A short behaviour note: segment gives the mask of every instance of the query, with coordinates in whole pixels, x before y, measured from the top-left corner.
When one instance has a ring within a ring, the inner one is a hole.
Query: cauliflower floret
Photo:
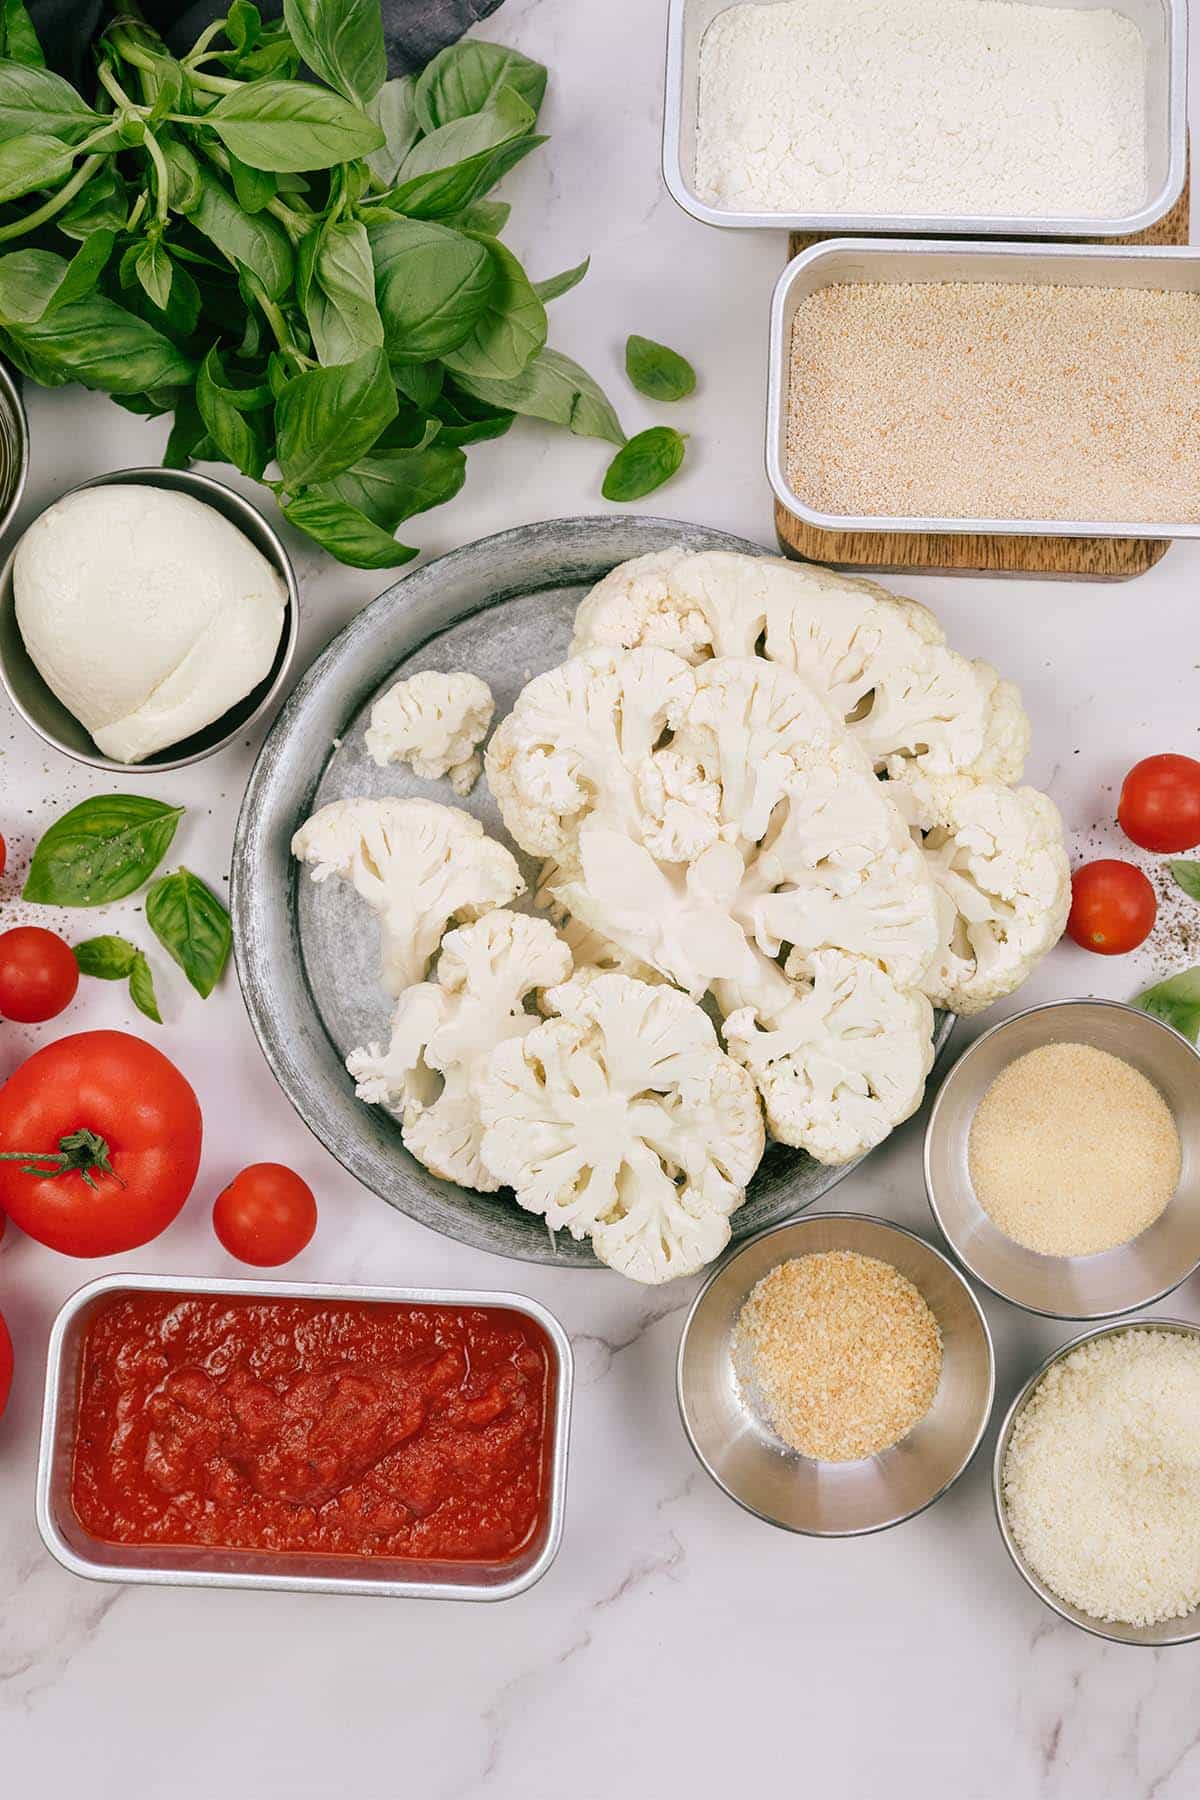
[[[334,801],[318,809],[292,837],[292,855],[312,866],[312,880],[322,882],[333,876],[350,884],[379,916],[384,987],[393,995],[422,980],[450,922],[471,920],[493,908],[507,905],[525,886],[511,852],[484,834],[481,822],[462,810],[421,799],[356,799]]]
[[[466,797],[483,767],[475,748],[485,737],[494,712],[494,699],[485,681],[468,672],[445,673],[422,671],[396,683],[373,705],[365,738],[367,752],[380,767],[406,761],[417,776],[434,781],[448,774],[455,793]]]
[[[764,1022],[752,1006],[731,1011],[723,1027],[728,1052],[754,1074],[766,1107],[769,1132],[780,1141],[806,1150],[820,1162],[836,1165],[851,1161],[877,1145],[919,1106],[932,1062],[932,1007],[923,994],[902,991],[875,963],[834,950],[820,952],[804,960],[805,981],[785,1007]]]
[[[630,953],[581,920],[564,914],[564,921],[558,930],[571,953],[575,979],[586,980],[606,973],[621,973],[651,985],[660,983],[666,978],[651,965]]]
[[[494,1191],[501,1184],[480,1160],[481,1123],[477,1103],[477,1085],[489,1054],[501,1043],[525,1035],[537,1025],[537,1016],[526,1010],[526,1000],[535,990],[563,983],[571,974],[571,952],[549,923],[500,909],[445,935],[435,981],[408,988],[397,1005],[389,1046],[372,1045],[352,1052],[346,1061],[361,1100],[393,1107],[401,1116],[403,1141],[414,1156],[439,1177],[482,1191]]]
[[[1010,789],[993,782],[977,782],[961,777],[915,778],[898,785],[895,798],[910,819],[939,895],[939,943],[922,985],[935,1005],[969,1016],[1014,991],[1061,937],[1070,905],[1070,872],[1059,813],[1050,798],[1031,788]]]
[[[600,809],[634,831],[639,820],[638,771],[659,744],[672,705],[685,706],[695,681],[686,663],[665,651],[645,650],[627,654],[600,649],[578,656],[532,680],[519,694],[513,711],[504,719],[491,740],[486,755],[487,778],[507,829],[519,845],[531,854],[556,855],[571,844],[585,816]]]
[[[512,1185],[520,1205],[578,1239],[590,1237],[598,1258],[633,1279],[652,1284],[695,1273],[723,1249],[730,1237],[729,1216],[739,1205],[765,1145],[761,1113],[752,1080],[719,1047],[713,1027],[702,1010],[677,992],[614,974],[563,984],[548,996],[558,1015],[492,1052],[479,1085],[483,1160],[498,1182]]]

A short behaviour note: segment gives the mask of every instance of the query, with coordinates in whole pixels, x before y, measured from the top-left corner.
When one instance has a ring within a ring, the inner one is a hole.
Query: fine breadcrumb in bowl
[[[1084,1342],[1048,1369],[1015,1419],[1002,1473],[1003,1502],[1013,1538],[1032,1570],[1057,1596],[1095,1619],[1145,1627],[1188,1615],[1200,1602],[1200,1341],[1188,1333],[1135,1327]]]
[[[1040,1046],[1013,1061],[995,1078],[980,1101],[970,1128],[968,1155],[971,1182],[980,1204],[1000,1230],[1023,1247],[1046,1256],[1088,1256],[1131,1242],[1161,1216],[1176,1191],[1181,1167],[1180,1137],[1171,1110],[1152,1082],[1123,1059],[1085,1043],[1057,1043]]]
[[[1133,523],[1188,523],[1200,520],[1200,294],[1165,290],[987,282],[863,283],[830,284],[807,296],[795,312],[790,353],[786,463],[788,484],[806,506],[829,515],[1040,520],[1108,519]]]
[[[881,1453],[903,1439],[932,1407],[941,1376],[942,1346],[938,1323],[915,1285],[887,1262],[850,1251],[839,1250],[811,1254],[782,1262],[758,1281],[739,1313],[732,1349],[735,1372],[750,1404],[785,1444],[807,1457],[834,1462],[854,1461]]]

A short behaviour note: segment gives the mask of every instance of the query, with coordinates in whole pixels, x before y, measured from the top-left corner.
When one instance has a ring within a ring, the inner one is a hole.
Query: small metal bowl
[[[879,1218],[856,1214],[816,1215],[760,1233],[715,1269],[695,1299],[684,1327],[677,1362],[677,1396],[684,1430],[702,1466],[730,1498],[763,1521],[803,1535],[834,1538],[865,1535],[895,1526],[925,1510],[944,1494],[968,1466],[985,1432],[994,1397],[994,1353],[988,1324],[967,1283],[945,1256],[909,1231]],[[935,1315],[943,1337],[943,1369],[932,1410],[894,1448],[854,1463],[821,1462],[798,1455],[782,1444],[745,1401],[734,1372],[730,1343],[741,1308],[757,1281],[788,1258],[833,1250],[853,1251],[888,1262],[916,1286]]]
[[[1010,1017],[976,1040],[958,1060],[941,1086],[929,1118],[925,1143],[925,1180],[931,1211],[954,1253],[970,1274],[999,1296],[1037,1315],[1083,1321],[1113,1318],[1158,1301],[1182,1283],[1200,1264],[1200,1055],[1180,1034],[1142,1010],[1113,1001],[1090,999],[1053,1002]],[[1144,1074],[1161,1093],[1175,1117],[1183,1157],[1178,1189],[1162,1215],[1133,1241],[1110,1251],[1079,1257],[1045,1256],[1019,1245],[999,1230],[977,1200],[969,1173],[968,1139],[976,1108],[994,1079],[1016,1058],[1051,1043],[1084,1043],[1118,1056]]]
[[[1156,1648],[1200,1641],[1200,1606],[1187,1615],[1152,1626],[1138,1627],[1094,1618],[1056,1595],[1031,1568],[1015,1540],[1009,1524],[1003,1496],[1003,1470],[1016,1419],[1049,1369],[1085,1342],[1128,1331],[1150,1330],[1177,1333],[1200,1338],[1200,1326],[1172,1318],[1151,1318],[1129,1323],[1109,1325],[1081,1333],[1057,1349],[1038,1367],[1016,1395],[999,1429],[993,1465],[993,1497],[999,1531],[1013,1564],[1033,1592],[1061,1618],[1096,1637],[1113,1642]]]
[[[17,623],[12,576],[16,545],[0,570],[0,678],[16,711],[44,741],[79,762],[115,774],[159,773],[196,763],[220,751],[247,729],[280,693],[294,654],[299,627],[299,594],[293,567],[283,543],[257,508],[236,491],[207,476],[193,471],[151,467],[120,470],[76,485],[61,497],[98,486],[135,484],[184,493],[213,508],[243,533],[277,570],[286,587],[283,625],[273,664],[267,675],[251,692],[203,730],[137,763],[124,763],[103,755],[86,729],[50,691],[27,652]]]

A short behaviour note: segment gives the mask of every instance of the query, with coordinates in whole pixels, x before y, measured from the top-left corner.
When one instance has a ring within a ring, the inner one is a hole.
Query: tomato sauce
[[[79,1520],[94,1537],[123,1545],[193,1546],[463,1562],[508,1560],[528,1544],[542,1523],[546,1503],[553,1368],[548,1340],[534,1320],[499,1309],[142,1292],[119,1296],[95,1316],[84,1339],[73,1472],[73,1502]]]

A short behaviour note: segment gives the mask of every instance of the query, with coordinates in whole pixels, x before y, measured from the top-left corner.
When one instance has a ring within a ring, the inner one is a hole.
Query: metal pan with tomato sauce
[[[572,1379],[570,1341],[554,1316],[531,1299],[505,1292],[340,1286],[113,1274],[86,1285],[64,1304],[50,1336],[36,1503],[38,1528],[50,1552],[73,1574],[117,1582],[247,1587],[480,1601],[509,1599],[539,1581],[557,1555],[563,1529]],[[504,1481],[466,1480],[461,1493],[447,1485],[473,1434],[502,1469]],[[131,1409],[147,1441],[131,1448],[115,1422]],[[481,1379],[485,1345],[495,1352],[498,1379]],[[373,1347],[355,1362],[355,1339]],[[245,1356],[257,1331],[264,1347]]]

